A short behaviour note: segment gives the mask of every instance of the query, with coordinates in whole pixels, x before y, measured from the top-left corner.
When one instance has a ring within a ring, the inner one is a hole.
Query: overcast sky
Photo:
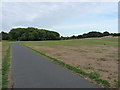
[[[43,2],[3,2],[2,5],[2,18],[1,17],[2,21],[2,30],[7,32],[10,31],[11,28],[20,27],[33,27],[42,28],[59,32],[62,36],[68,36],[82,34],[91,31],[99,31],[103,32],[105,31],[114,32],[118,32],[118,3],[116,2],[93,2]]]

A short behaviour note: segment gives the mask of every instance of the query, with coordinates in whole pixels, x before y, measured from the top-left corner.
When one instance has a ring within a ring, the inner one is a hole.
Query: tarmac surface
[[[70,71],[59,65],[51,61],[45,57],[29,49],[22,45],[21,44],[20,42],[17,43],[12,45],[12,75],[13,81],[14,83],[13,88],[99,88],[98,86],[84,79],[75,73]]]

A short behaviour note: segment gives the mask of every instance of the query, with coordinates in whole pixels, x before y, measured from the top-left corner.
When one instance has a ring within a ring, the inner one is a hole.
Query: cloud
[[[77,31],[76,32],[78,33],[82,31],[83,30],[79,31],[82,28],[83,29],[89,29],[89,27],[92,27],[93,29],[100,26],[105,27],[102,29],[106,29],[107,27],[108,29],[112,30],[114,26],[115,28],[117,23],[114,20],[117,19],[117,12],[118,14],[117,7],[117,3],[95,3],[88,2],[90,3],[80,2],[81,3],[75,2],[4,2],[2,6],[3,15],[2,13],[3,19],[2,17],[3,22],[2,24],[3,28],[2,29],[6,31],[8,31],[13,27],[23,26],[24,27],[32,26],[40,28],[44,28],[54,30],[60,32],[61,34],[74,33],[74,27]],[[112,22],[113,19],[114,22]],[[68,31],[69,29],[70,31],[70,32]]]
[[[31,14],[33,15],[28,15],[25,19],[25,21],[32,22],[39,17],[38,16],[37,14]]]
[[[113,24],[117,26],[117,23],[115,22],[118,22],[118,19],[113,19],[111,20],[106,20],[108,21],[104,20],[103,21],[104,23],[99,22],[95,22],[90,24],[84,23],[75,24],[69,25],[62,25],[54,26],[51,28],[56,29],[62,29],[60,30],[65,29],[63,30],[67,29],[65,30],[72,29],[78,29],[83,28],[81,29],[85,28],[89,29],[87,28],[96,28],[94,27],[99,28],[104,26],[104,28],[105,26],[107,30],[107,27],[111,27],[112,25]]]
[[[65,25],[59,26],[54,26],[53,29],[62,29],[60,30],[65,29],[73,29],[82,28],[86,28],[95,26],[95,24],[79,24],[77,25],[67,25],[63,26]]]
[[[119,2],[119,0],[1,0],[4,2]]]

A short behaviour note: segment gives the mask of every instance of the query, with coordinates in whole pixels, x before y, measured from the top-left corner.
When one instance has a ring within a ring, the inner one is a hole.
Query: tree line
[[[30,27],[26,28],[15,28],[11,30],[10,31],[9,33],[3,32],[2,33],[2,40],[7,40],[22,41],[33,41],[48,40],[59,40],[60,38],[60,34],[54,31],[44,30],[46,29],[41,29]]]
[[[75,39],[88,38],[102,37],[107,36],[111,36],[115,37],[116,36],[120,36],[120,33],[110,33],[106,31],[102,33],[100,32],[94,31],[90,31],[92,32],[85,33],[81,35],[77,35],[77,36],[74,35],[70,37],[65,37],[61,36],[61,38],[62,40]]]
[[[83,33],[85,34],[75,36],[75,35],[69,37],[65,37],[61,36],[60,38],[60,34],[58,32],[46,30],[45,29],[41,29],[30,27],[26,28],[17,28],[11,29],[9,33],[3,32],[0,33],[0,36],[2,33],[2,40],[7,40],[22,41],[34,41],[49,40],[63,40],[74,39],[89,38],[99,37],[110,36],[120,36],[120,33],[110,33],[106,31],[102,33],[101,32],[93,31],[87,33]]]

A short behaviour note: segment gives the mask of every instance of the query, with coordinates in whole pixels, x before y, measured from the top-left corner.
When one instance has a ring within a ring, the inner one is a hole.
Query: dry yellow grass
[[[116,84],[118,80],[118,60],[119,62],[118,55],[118,38],[102,38],[100,39],[94,39],[76,40],[58,41],[49,41],[29,42],[25,42],[25,45],[27,45],[32,48],[45,54],[60,60],[75,67],[80,68],[86,72],[98,72],[103,80],[108,80],[111,85],[111,87],[116,87]]]

